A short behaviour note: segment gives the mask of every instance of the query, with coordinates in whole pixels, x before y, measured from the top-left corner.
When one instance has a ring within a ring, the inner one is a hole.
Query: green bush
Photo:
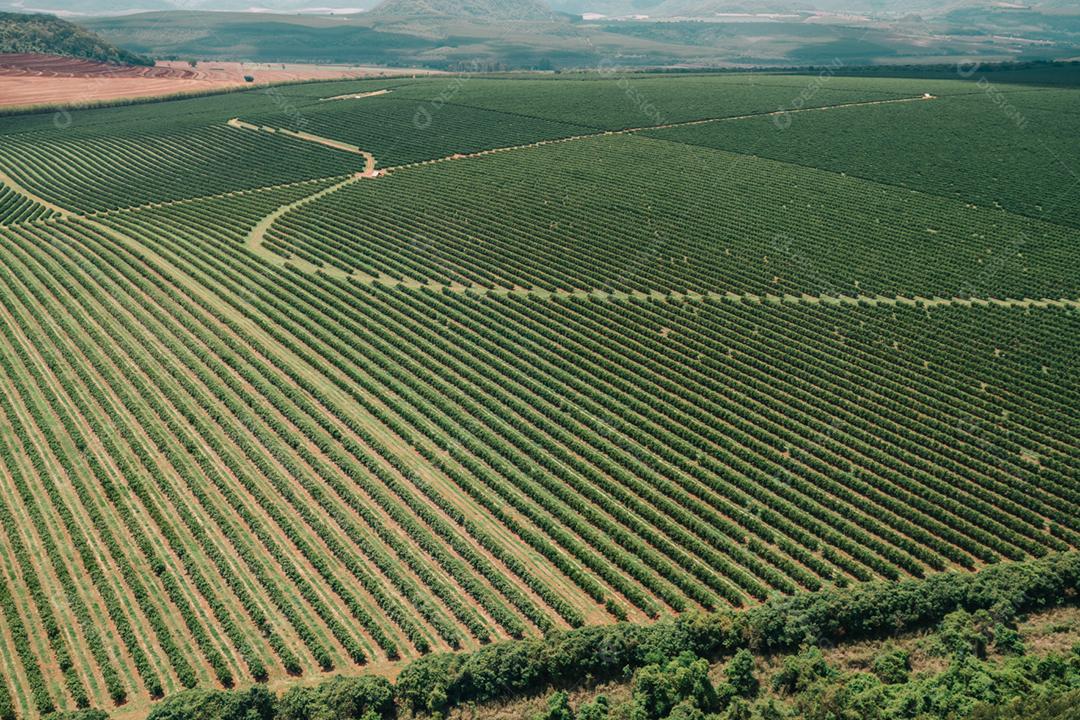
[[[295,687],[286,692],[277,703],[275,720],[356,720],[385,717],[393,714],[394,704],[393,686],[386,678],[371,676],[357,677],[336,677],[315,687]]]
[[[889,684],[898,684],[907,682],[911,669],[909,652],[901,649],[887,646],[875,656],[872,665],[873,672],[882,683]]]
[[[259,685],[244,691],[225,691],[198,689],[184,691],[168,697],[152,709],[146,720],[275,720],[275,698],[269,691]]]
[[[550,696],[546,710],[535,716],[535,720],[575,720],[575,715],[569,704],[569,699],[566,692],[560,691]]]
[[[818,647],[807,647],[797,654],[786,657],[779,672],[775,674],[772,681],[773,689],[778,692],[792,694],[805,691],[812,685],[822,679],[832,676],[835,672],[827,663]]]
[[[57,711],[42,716],[42,720],[108,720],[109,716],[106,711],[98,709],[81,709],[83,710],[65,711]]]
[[[744,697],[753,697],[757,693],[759,684],[754,674],[754,657],[748,650],[742,649],[737,652],[725,667],[725,675],[727,682],[732,688],[735,694]]]
[[[1000,705],[983,704],[975,707],[970,720],[1080,720],[1080,689],[1072,691],[1033,695],[1015,699]]]
[[[583,704],[577,711],[577,720],[607,720],[610,710],[610,703],[607,697],[603,695],[598,695],[592,702]]]
[[[664,665],[653,664],[643,667],[635,674],[632,693],[633,703],[636,707],[634,717],[643,720],[662,720],[672,714],[673,709],[678,705],[687,703],[702,712],[712,711],[718,708],[719,702],[716,691],[708,677],[709,665],[708,661],[686,652]]]
[[[997,623],[993,630],[993,644],[995,649],[1000,653],[1006,655],[1022,655],[1025,651],[1024,645],[1019,633],[1015,628],[1007,626],[1003,623]]]
[[[970,613],[964,610],[958,610],[945,616],[939,627],[936,641],[931,649],[935,654],[957,658],[973,656],[981,659],[985,657],[987,645],[993,639],[990,616],[987,612]]]
[[[987,609],[986,618],[1044,607],[1076,595],[1080,584],[1080,552],[1052,554],[1036,560],[991,565],[977,573],[944,573],[917,580],[865,583],[845,588],[826,588],[815,592],[776,597],[746,611],[722,610],[712,613],[689,613],[648,626],[621,623],[551,633],[544,639],[497,643],[470,653],[428,655],[404,667],[396,685],[400,703],[411,710],[440,711],[464,702],[483,702],[545,687],[576,682],[587,675],[599,678],[621,676],[624,670],[665,662],[687,651],[699,657],[711,658],[745,648],[770,652],[794,649],[808,643],[865,637],[935,623],[960,608],[969,613]],[[971,640],[972,623],[958,615],[953,621],[957,634],[949,643]]]

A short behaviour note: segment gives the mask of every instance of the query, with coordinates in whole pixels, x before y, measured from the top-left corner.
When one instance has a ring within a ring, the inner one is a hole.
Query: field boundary
[[[361,155],[365,160],[364,170],[351,178],[274,211],[256,225],[245,242],[245,247],[263,259],[277,262],[278,255],[263,251],[262,242],[266,233],[278,219],[293,209],[313,200],[324,197],[360,178],[373,179],[393,172],[440,163],[581,140],[637,133],[652,130],[691,126],[731,120],[737,120],[858,106],[933,100],[938,96],[925,94],[919,96],[882,100],[864,101],[806,108],[691,120],[682,122],[595,132],[537,141],[530,143],[494,148],[468,153],[457,153],[447,156],[393,166],[376,170],[377,161],[373,154],[357,146],[310,133],[258,125],[234,117],[227,121],[228,125],[236,129],[284,135],[339,150]],[[349,273],[334,269],[326,273],[333,277],[349,277]],[[390,90],[357,94],[362,97],[384,94]],[[302,260],[303,270],[312,271],[316,267]],[[322,100],[333,100],[339,98],[325,98]]]
[[[334,192],[343,187],[369,176],[359,173],[348,177],[315,193],[303,197],[293,202],[281,206],[263,218],[259,222],[251,231],[245,240],[244,246],[250,251],[261,259],[273,262],[279,256],[263,248],[263,240],[266,233],[279,218],[291,211]]]
[[[372,153],[362,149],[357,146],[305,132],[257,125],[243,121],[238,118],[232,118],[226,123],[231,127],[239,129],[264,132],[283,135],[297,139],[318,144],[341,151],[361,155],[365,161],[364,169],[357,176],[368,178],[378,177],[378,173],[375,169],[376,161]]]
[[[514,287],[489,287],[454,284],[427,283],[411,279],[397,279],[378,277],[357,273],[348,273],[338,268],[318,267],[298,258],[285,258],[251,245],[250,236],[247,248],[279,267],[290,267],[303,272],[314,272],[335,279],[343,279],[369,286],[480,295],[534,297],[545,299],[565,299],[626,300],[668,302],[720,301],[765,304],[813,304],[932,307],[958,306],[964,307],[1061,308],[1080,309],[1080,298],[1014,298],[942,297],[871,295],[756,294],[712,291],[704,292],[684,292],[656,290],[631,292],[577,289],[573,290]],[[289,210],[313,198],[308,197],[287,206]],[[337,188],[331,187],[322,192],[326,194]],[[263,235],[270,225],[262,229]]]
[[[458,285],[425,284],[412,281],[398,282],[353,275],[352,279],[368,285],[400,286],[412,289],[424,288],[437,292],[447,291],[488,295],[529,296],[551,299],[587,298],[601,300],[678,301],[713,301],[746,302],[762,304],[814,304],[892,306],[904,305],[919,307],[964,306],[970,307],[1080,308],[1080,299],[1062,298],[979,298],[865,295],[834,295],[786,294],[782,295],[722,292],[675,292],[655,291],[614,292],[598,290],[552,290],[521,288],[488,288]]]
[[[58,214],[63,218],[70,217],[73,213],[69,210],[61,207],[49,201],[42,198],[23,186],[5,172],[0,171],[0,184],[5,185],[18,194]]]
[[[319,98],[319,102],[324,102],[354,99],[360,99],[388,94],[393,90],[384,88],[379,90],[357,93],[339,95],[325,98]]]
[[[531,143],[489,149],[468,153],[457,153],[447,156],[384,168],[387,173],[405,169],[424,166],[442,162],[480,157],[497,153],[532,148],[593,138],[631,134],[649,131],[709,124],[713,123],[827,110],[863,106],[935,100],[938,96],[928,94],[924,95],[884,100],[863,101],[804,108],[698,119],[657,125],[626,128],[618,130],[604,130],[560,138],[541,140]]]

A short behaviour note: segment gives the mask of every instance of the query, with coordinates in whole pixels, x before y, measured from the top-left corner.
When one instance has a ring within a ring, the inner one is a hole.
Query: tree
[[[886,645],[874,658],[872,669],[874,674],[885,684],[897,684],[907,682],[911,668],[909,653],[904,650]]]
[[[569,703],[569,699],[567,693],[563,691],[558,691],[549,698],[547,709],[540,714],[536,715],[535,720],[575,720],[575,715]]]
[[[586,703],[580,706],[577,712],[577,720],[607,720],[610,710],[610,703],[607,697],[603,695],[599,695],[590,703]]]
[[[803,691],[819,680],[831,676],[833,672],[826,662],[819,648],[815,647],[805,648],[796,655],[786,657],[780,670],[773,678],[772,684],[775,690],[789,694]]]
[[[687,701],[694,707],[707,712],[716,709],[719,703],[715,689],[708,677],[708,660],[697,658],[690,653],[684,653],[663,666],[656,664],[643,667],[635,676],[632,697],[637,710],[635,717],[639,716],[645,720],[660,720],[667,717],[678,703]]]
[[[393,686],[384,678],[372,676],[353,677],[336,677],[315,687],[293,687],[277,703],[277,720],[360,720],[370,717],[381,717],[391,715],[393,708]]]
[[[753,697],[757,693],[759,684],[754,674],[754,659],[752,653],[745,648],[737,652],[725,667],[725,677],[737,695],[745,697]]]

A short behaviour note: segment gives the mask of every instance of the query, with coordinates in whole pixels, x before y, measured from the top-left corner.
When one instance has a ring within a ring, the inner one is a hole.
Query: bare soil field
[[[150,97],[190,92],[195,93],[246,85],[245,77],[252,77],[255,84],[286,82],[302,80],[375,77],[425,72],[391,68],[225,62],[199,63],[195,68],[182,61],[162,62],[153,67],[114,65],[87,60],[48,55],[20,54],[0,54],[0,107],[66,104],[78,105],[125,98]]]
[[[198,77],[196,71],[187,67],[171,67],[166,65],[151,67],[109,64],[92,60],[45,54],[24,53],[26,54],[0,54],[0,74],[7,76],[86,78],[144,78],[193,79]]]

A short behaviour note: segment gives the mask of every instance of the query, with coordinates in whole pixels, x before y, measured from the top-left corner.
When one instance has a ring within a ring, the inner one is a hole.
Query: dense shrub
[[[977,706],[973,712],[970,720],[1073,720],[1080,715],[1080,689],[1064,692],[1053,692],[1046,694],[1038,694],[1017,698],[1003,704],[985,704]]]
[[[536,716],[535,720],[575,720],[575,714],[570,705],[567,693],[561,691],[551,694],[549,699],[547,708],[541,713]]]
[[[394,695],[393,688],[389,681],[382,677],[366,676],[354,678],[338,677],[314,687],[295,687],[289,691],[278,701],[276,720],[367,720],[389,716],[394,712]]]
[[[833,588],[787,597],[777,597],[745,611],[724,610],[709,614],[690,613],[649,626],[619,624],[552,633],[545,639],[495,644],[467,654],[435,654],[410,663],[398,677],[397,694],[402,704],[412,709],[436,711],[464,702],[481,702],[554,684],[574,683],[584,676],[612,677],[626,669],[670,660],[686,650],[700,657],[713,657],[745,648],[768,651],[792,650],[806,643],[862,637],[935,623],[958,608],[971,612],[994,608],[997,613],[1041,608],[1076,596],[1080,580],[1080,553],[1067,552],[1031,561],[993,565],[976,574],[946,573],[920,580],[868,583],[848,588]]]
[[[780,671],[772,678],[773,690],[790,695],[804,691],[820,680],[829,677],[832,671],[826,662],[819,648],[810,646],[797,654],[786,657]]]
[[[197,689],[184,691],[168,697],[155,707],[148,716],[148,720],[273,720],[275,716],[275,697],[260,685],[244,691],[224,691]]]
[[[754,657],[748,650],[742,649],[737,652],[724,668],[726,681],[736,695],[750,697],[756,694],[758,689],[758,681],[754,675]]]
[[[633,716],[642,720],[661,720],[671,715],[677,706],[685,706],[679,714],[685,714],[692,709],[704,712],[719,709],[720,700],[708,676],[709,664],[707,660],[695,657],[692,653],[683,653],[665,665],[651,664],[640,669],[634,676],[632,699],[636,711]]]
[[[910,657],[908,652],[898,648],[887,646],[874,657],[872,668],[873,672],[882,683],[889,684],[899,684],[907,681],[911,670]]]
[[[108,720],[109,716],[107,712],[99,709],[83,709],[71,711],[56,711],[43,716],[41,720]]]

